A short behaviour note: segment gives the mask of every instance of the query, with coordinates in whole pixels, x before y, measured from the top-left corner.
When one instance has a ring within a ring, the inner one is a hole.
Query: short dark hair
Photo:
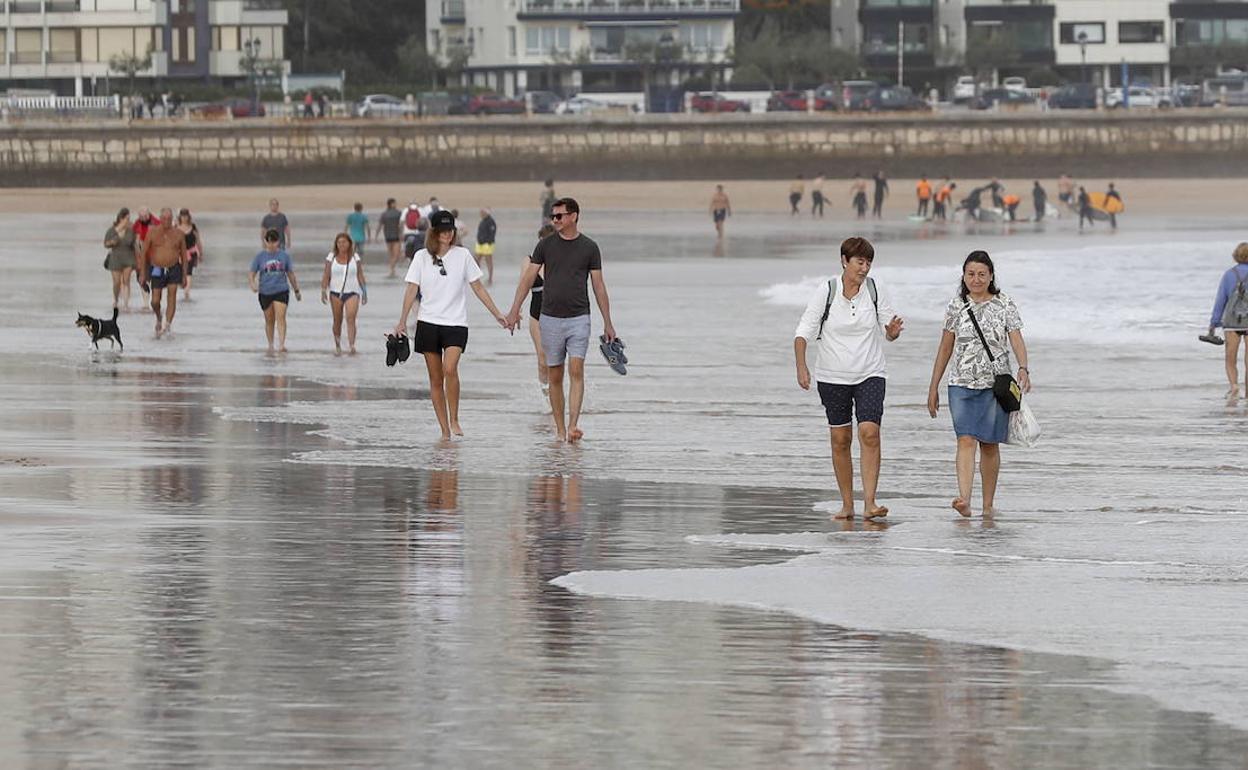
[[[556,200],[552,205],[552,209],[556,206],[563,206],[568,213],[579,213],[579,205],[575,199],[569,197],[565,197]]]
[[[265,242],[280,242],[281,238],[280,232],[276,229],[271,229],[266,231],[264,238]]]
[[[394,198],[388,198],[386,202],[387,207],[396,203],[396,199]]]
[[[840,253],[843,258],[847,260],[857,257],[865,259],[869,262],[873,262],[875,253],[873,245],[865,238],[855,236],[845,239],[842,243],[840,249]]]
[[[357,203],[354,203],[353,207],[355,211],[362,211],[363,205],[363,204],[359,202],[355,202]]]

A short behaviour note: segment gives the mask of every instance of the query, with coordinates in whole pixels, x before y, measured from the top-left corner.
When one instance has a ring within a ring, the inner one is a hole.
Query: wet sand
[[[396,316],[400,284],[370,271],[370,304],[361,311],[362,357],[333,359],[326,312],[310,289],[341,214],[325,199],[310,210],[291,209],[306,300],[291,307],[290,355],[265,357],[259,312],[244,275],[257,228],[253,211],[202,210],[209,257],[170,339],[152,340],[146,316],[123,315],[127,352],[90,352],[71,312],[107,307],[96,222],[65,232],[55,214],[4,215],[0,262],[14,295],[0,310],[1,413],[0,599],[0,751],[7,765],[584,767],[1239,767],[1248,751],[1242,704],[1243,465],[1238,448],[1248,410],[1222,398],[1220,357],[1194,342],[1212,285],[1238,232],[1229,219],[1216,231],[1174,219],[1124,218],[1124,232],[1076,234],[1070,219],[1033,227],[930,228],[892,220],[859,228],[745,210],[718,248],[700,216],[666,208],[593,210],[585,228],[603,244],[617,322],[634,363],[624,379],[592,360],[584,447],[553,446],[532,371],[531,342],[489,328],[478,306],[463,371],[465,441],[438,446],[419,366],[384,368],[377,342]],[[792,384],[791,335],[802,302],[828,271],[830,244],[856,230],[878,243],[878,274],[907,309],[907,336],[892,349],[882,497],[894,511],[884,526],[833,525],[822,507],[833,493],[819,404]],[[953,522],[951,433],[921,409],[932,348],[958,261],[971,244],[991,249],[1021,299],[1047,440],[1034,452],[1006,454],[998,521]],[[533,219],[529,201],[502,211],[497,299],[509,296]],[[1173,242],[1192,240],[1186,268],[1203,276],[1190,287],[1172,282]],[[1104,291],[1129,272],[1140,286],[1122,298]],[[483,196],[439,188],[440,198],[474,204]],[[54,208],[86,211],[95,191]],[[1192,426],[1160,443],[1157,425]]]

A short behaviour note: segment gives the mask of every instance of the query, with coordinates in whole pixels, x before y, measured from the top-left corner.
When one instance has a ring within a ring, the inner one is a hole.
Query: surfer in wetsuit
[[[1106,207],[1111,225],[1111,229],[1116,230],[1116,211],[1112,211],[1109,202],[1111,199],[1116,200],[1121,207],[1122,201],[1121,197],[1115,187],[1115,183],[1108,183],[1108,189],[1105,195],[1106,201]]]
[[[1078,190],[1079,228],[1082,231],[1085,218],[1091,227],[1094,225],[1093,211],[1089,195],[1084,187],[1080,186]]]
[[[878,219],[882,218],[882,211],[883,203],[888,194],[888,184],[886,176],[883,170],[878,170],[872,179],[874,184],[873,195],[873,204],[872,213],[874,217]]]

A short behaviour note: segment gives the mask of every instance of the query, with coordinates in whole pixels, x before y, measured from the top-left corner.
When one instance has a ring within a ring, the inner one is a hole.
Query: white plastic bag
[[[1010,414],[1006,444],[1024,447],[1032,447],[1037,444],[1042,434],[1041,427],[1029,407],[1027,399],[1023,399],[1020,409]]]

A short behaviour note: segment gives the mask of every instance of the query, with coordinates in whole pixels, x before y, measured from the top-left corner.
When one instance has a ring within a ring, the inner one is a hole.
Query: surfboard
[[[1089,201],[1093,209],[1101,211],[1107,214],[1118,214],[1123,213],[1125,207],[1121,201],[1115,198],[1110,198],[1104,193],[1098,192],[1088,193]]]
[[[1046,203],[1045,213],[1046,217],[1055,218],[1059,218],[1061,215],[1059,209],[1050,203]]]
[[[919,215],[910,215],[907,220],[914,222],[922,222],[929,221],[927,217]]]

